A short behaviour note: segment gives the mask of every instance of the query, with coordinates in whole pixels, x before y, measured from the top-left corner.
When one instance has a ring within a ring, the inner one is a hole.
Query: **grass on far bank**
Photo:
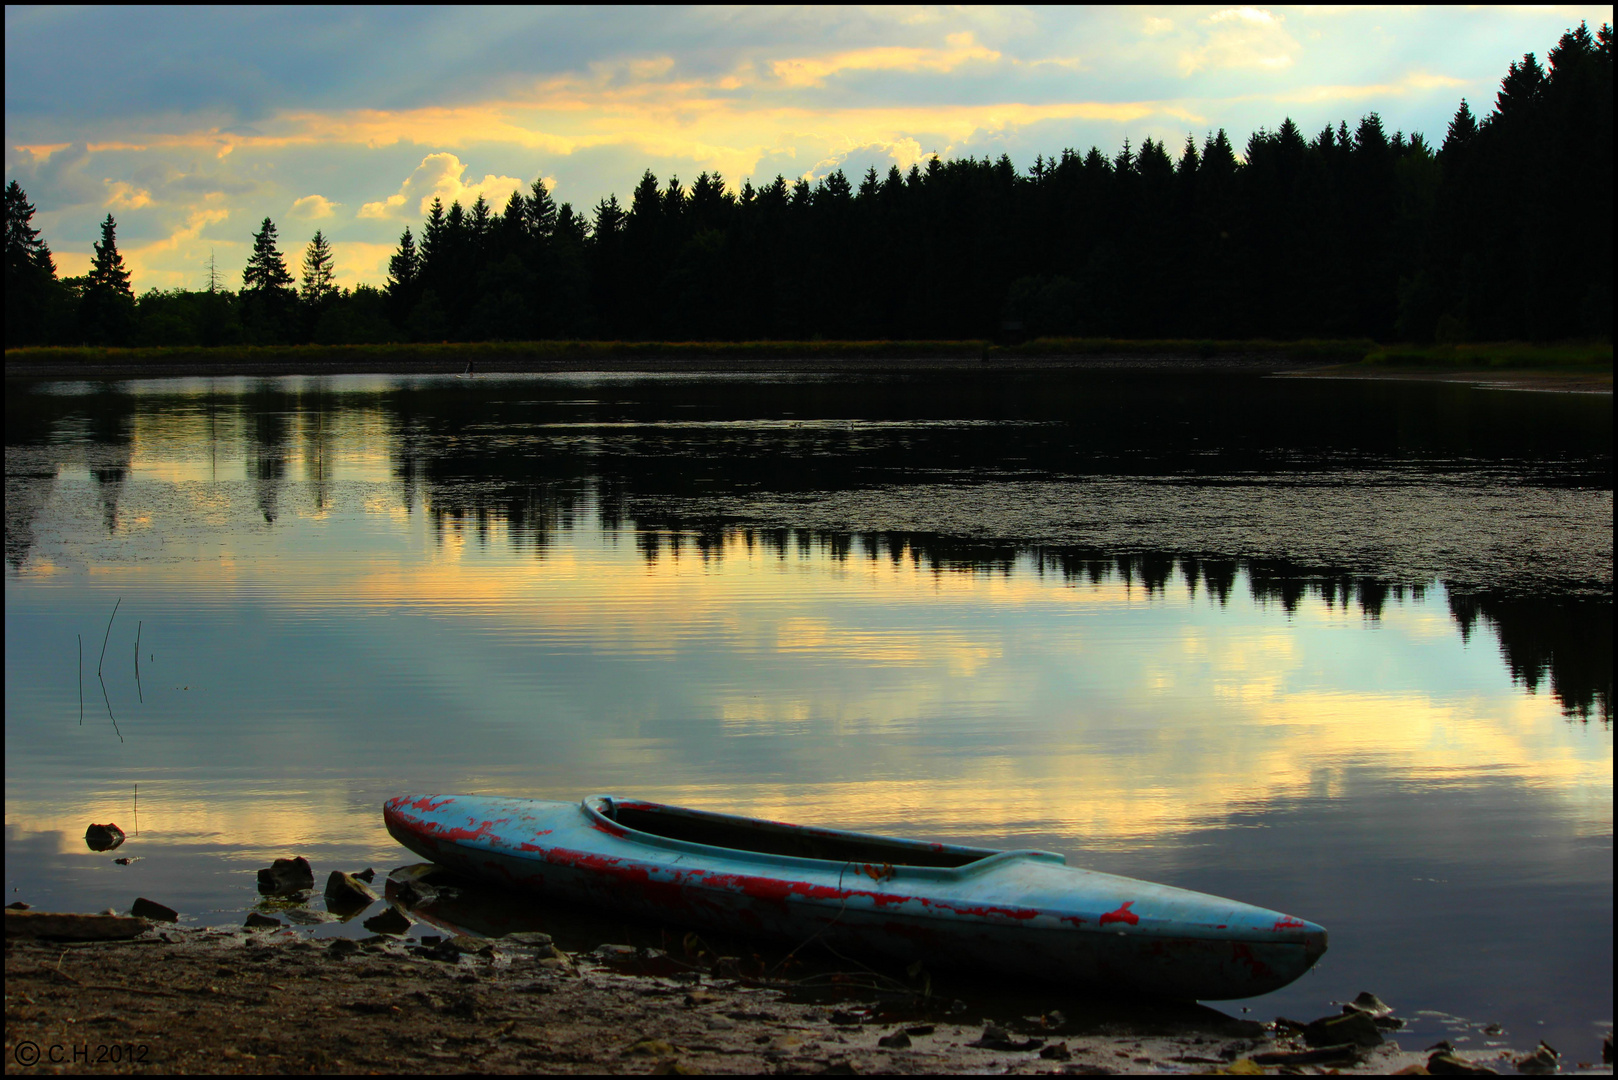
[[[848,341],[562,341],[263,346],[37,347],[6,350],[9,365],[171,366],[176,365],[379,363],[456,363],[471,360],[481,365],[507,359],[534,362],[656,358],[660,359],[783,360],[812,359],[992,359],[996,357],[1135,356],[1206,358],[1263,354],[1349,361],[1360,360],[1373,345],[1369,341],[1303,341],[1076,338],[1043,338],[1005,347],[986,340]]]
[[[1612,344],[1539,344],[1521,343],[1379,346],[1367,339],[1282,341],[1262,340],[1070,338],[1041,338],[1014,345],[997,345],[988,341],[774,341],[708,342],[564,341],[264,346],[41,347],[5,350],[7,369],[117,368],[132,371],[178,367],[272,369],[336,367],[363,370],[458,367],[471,360],[484,370],[498,370],[502,363],[524,364],[615,362],[640,360],[744,362],[774,360],[977,360],[1121,356],[1196,359],[1265,356],[1339,364],[1448,370],[1612,370]]]
[[[1376,348],[1365,356],[1363,365],[1375,367],[1397,367],[1465,371],[1488,370],[1561,370],[1586,372],[1611,371],[1613,363],[1613,345],[1609,343],[1553,343],[1549,344],[1506,342],[1502,343],[1468,343],[1421,346],[1395,345]]]

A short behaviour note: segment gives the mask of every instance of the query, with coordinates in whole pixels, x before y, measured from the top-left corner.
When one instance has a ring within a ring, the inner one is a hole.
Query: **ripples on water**
[[[7,884],[37,902],[100,908],[145,892],[209,922],[239,922],[263,861],[298,850],[325,867],[406,859],[380,829],[379,802],[408,788],[569,797],[609,789],[764,815],[983,844],[1052,847],[1085,865],[1240,897],[1330,926],[1334,948],[1318,972],[1256,1008],[1300,1014],[1369,987],[1397,1004],[1504,1021],[1529,1043],[1549,1030],[1575,1047],[1611,1010],[1611,398],[1510,394],[1455,386],[1045,375],[1009,378],[735,379],[626,378],[199,380],[7,389]],[[138,782],[141,831],[130,868],[83,849],[84,823],[131,818]],[[93,655],[118,597],[102,695]],[[88,652],[84,724],[79,723],[75,635]]]

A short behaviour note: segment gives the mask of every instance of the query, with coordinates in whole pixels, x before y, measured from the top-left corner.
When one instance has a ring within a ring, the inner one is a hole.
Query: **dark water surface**
[[[993,376],[536,376],[472,380],[369,377],[8,385],[6,436],[6,893],[38,905],[90,910],[150,895],[198,922],[238,924],[256,899],[252,872],[278,855],[307,854],[318,872],[413,862],[382,830],[381,801],[410,790],[568,797],[614,791],[730,811],[979,845],[1049,847],[1077,864],[1231,896],[1322,922],[1333,947],[1313,974],[1251,1006],[1254,1016],[1313,1015],[1368,988],[1419,1020],[1412,1038],[1465,1037],[1482,1049],[1490,1020],[1518,1047],[1542,1038],[1587,1061],[1612,1010],[1612,397],[1519,393],[1438,384],[1051,372]],[[86,850],[85,824],[113,820],[131,834],[117,853]]]

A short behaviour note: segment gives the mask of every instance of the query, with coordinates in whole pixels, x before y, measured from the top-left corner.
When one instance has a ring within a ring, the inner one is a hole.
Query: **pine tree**
[[[1459,107],[1449,126],[1439,155],[1446,160],[1463,156],[1467,148],[1477,134],[1478,126],[1466,100],[1463,98]]]
[[[387,282],[387,288],[390,293],[399,290],[408,290],[416,284],[420,269],[420,260],[412,234],[407,225],[400,239],[398,252],[390,258]]]
[[[101,240],[93,244],[93,258],[80,307],[80,328],[88,340],[97,344],[123,345],[128,343],[134,324],[134,298],[130,285],[130,276],[117,249],[116,238],[116,223],[110,213],[101,225]]]
[[[549,240],[555,229],[557,209],[542,178],[534,180],[524,211],[525,228],[531,240],[542,245]]]
[[[92,245],[94,253],[89,278],[89,288],[127,297],[132,303],[133,295],[130,285],[130,276],[116,247],[116,224],[110,212],[101,226],[102,240]]]
[[[404,326],[419,299],[421,287],[421,260],[411,231],[407,226],[400,239],[398,251],[390,258],[386,285],[384,290],[389,317],[399,326]]]
[[[301,298],[306,307],[312,310],[319,310],[337,294],[334,278],[332,249],[318,229],[307,248],[303,262]]]
[[[46,325],[45,314],[51,298],[56,292],[56,268],[50,250],[31,223],[35,209],[16,180],[6,186],[6,320],[5,341],[7,347],[44,343]]]
[[[292,288],[294,281],[276,244],[276,228],[271,219],[266,216],[253,240],[253,249],[244,269],[241,301],[244,325],[249,341],[256,343],[274,344],[284,343],[292,336],[295,319],[296,292]]]
[[[243,292],[248,293],[267,293],[291,288],[294,280],[287,268],[283,257],[276,245],[276,228],[271,219],[267,217],[263,220],[260,231],[253,237],[253,249],[243,273]]]

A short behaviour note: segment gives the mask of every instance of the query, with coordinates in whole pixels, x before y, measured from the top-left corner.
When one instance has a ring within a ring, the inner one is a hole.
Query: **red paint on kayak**
[[[1270,975],[1270,967],[1256,958],[1247,944],[1237,942],[1232,944],[1233,959],[1245,965],[1254,977],[1265,978]]]
[[[1105,913],[1100,916],[1099,925],[1105,926],[1111,923],[1120,922],[1132,925],[1139,925],[1139,916],[1129,910],[1134,901],[1126,901],[1115,911]]]

